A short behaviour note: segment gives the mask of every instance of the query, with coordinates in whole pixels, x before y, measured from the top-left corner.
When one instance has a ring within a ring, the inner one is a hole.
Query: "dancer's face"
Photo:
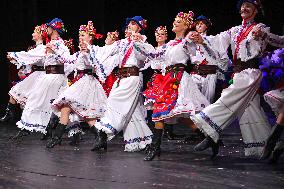
[[[246,20],[247,19],[253,19],[257,13],[257,9],[256,9],[255,5],[254,5],[251,3],[250,3],[247,2],[243,3],[241,7],[240,12],[242,19]]]
[[[130,21],[128,25],[128,30],[132,31],[136,33],[139,33],[141,29],[138,24],[134,21]]]
[[[163,42],[165,43],[166,39],[167,41],[167,36],[166,32],[165,32],[161,30],[160,30],[156,32],[155,31],[156,42],[160,43]]]
[[[32,36],[32,40],[36,42],[40,40],[42,40],[41,35],[39,33],[35,32],[33,32]]]
[[[106,45],[110,45],[114,43],[116,41],[114,40],[113,39],[113,38],[109,36],[107,36],[106,40],[105,38],[105,43]]]
[[[92,35],[91,37],[87,32],[81,31],[79,33],[79,41],[82,42],[88,42],[86,43],[91,44],[92,39]]]
[[[203,33],[208,29],[206,24],[202,21],[198,21],[196,24],[196,31],[199,33]]]
[[[177,17],[176,17],[173,23],[173,26],[172,31],[176,33],[179,32],[185,32],[188,28],[188,26],[183,22],[181,18]]]

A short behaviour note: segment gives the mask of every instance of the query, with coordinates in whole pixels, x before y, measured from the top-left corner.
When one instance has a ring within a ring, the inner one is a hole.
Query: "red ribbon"
[[[251,24],[248,28],[242,30],[240,34],[240,35],[237,36],[237,41],[235,52],[233,58],[234,61],[238,60],[237,59],[237,55],[239,51],[240,47],[240,43],[246,38],[256,24],[257,23],[255,23]]]

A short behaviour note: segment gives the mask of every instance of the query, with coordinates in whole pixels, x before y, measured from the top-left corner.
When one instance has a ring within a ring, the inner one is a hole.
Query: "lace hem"
[[[21,129],[22,130],[24,129],[29,131],[31,132],[35,131],[36,132],[40,132],[44,134],[46,134],[46,126],[41,125],[39,124],[35,124],[27,123],[21,120],[16,123],[17,127]]]
[[[153,135],[148,135],[150,136],[146,136],[142,138],[140,137],[128,140],[123,141],[125,142],[125,150],[123,151],[130,152],[140,151],[146,148],[146,144],[147,145],[152,143],[152,139]]]
[[[104,123],[101,121],[99,121],[95,123],[95,127],[99,130],[101,130],[107,134],[108,140],[110,140],[119,132],[109,123]]]
[[[93,107],[99,107],[97,108],[93,108],[85,106],[85,105],[78,102],[75,99],[69,100],[64,97],[57,102],[56,104],[56,102],[52,105],[54,106],[59,110],[62,105],[67,104],[68,104],[71,109],[78,115],[83,118],[95,118],[102,117],[104,113],[106,110],[106,106],[101,104],[105,104],[103,102],[94,104],[91,104],[95,106]]]
[[[211,124],[207,122],[201,115],[203,113],[205,115],[203,112],[199,112],[201,113],[191,116],[191,119],[194,123],[206,136],[210,136],[214,141],[215,142],[217,142],[219,139],[219,133],[210,125]],[[207,115],[206,117],[208,117]]]
[[[156,122],[171,118],[175,117],[176,116],[183,115],[181,114],[186,114],[188,115],[184,117],[188,117],[192,115],[194,113],[191,113],[196,111],[194,110],[184,110],[184,111],[172,112],[165,112],[165,115],[161,115],[158,117],[152,117],[152,121]]]
[[[68,131],[68,136],[69,138],[78,133],[85,134],[81,128],[73,128]]]

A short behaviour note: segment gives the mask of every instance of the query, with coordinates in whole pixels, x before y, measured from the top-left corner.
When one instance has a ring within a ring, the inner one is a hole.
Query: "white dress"
[[[81,118],[87,119],[88,118],[98,118],[102,116],[105,110],[106,102],[107,97],[103,88],[101,84],[98,79],[91,75],[84,74],[81,78],[69,87],[53,102],[52,107],[56,115],[60,112],[60,108],[64,105],[69,105],[73,112],[75,112]],[[62,63],[67,64],[74,64],[75,74],[77,70],[81,70],[90,69],[95,71],[96,74],[100,70],[92,67],[89,63],[87,55],[81,52],[76,53],[66,57],[62,57],[58,60]]]
[[[9,94],[12,97],[23,107],[26,103],[28,97],[33,91],[33,87],[39,79],[41,76],[45,75],[45,71],[34,71],[23,80],[18,83],[10,89]],[[44,62],[43,63],[43,58],[45,55],[45,45],[41,44],[40,44],[35,47],[35,48],[28,51],[14,52],[10,52],[10,57],[14,59],[11,63],[16,64],[18,69],[22,66],[31,66],[29,65],[43,66]],[[39,58],[42,57],[42,59]]]
[[[152,120],[156,122],[162,120],[169,123],[175,123],[178,117],[188,117],[197,113],[210,104],[206,97],[201,93],[196,84],[190,76],[186,71],[184,71],[181,78],[180,83],[178,87],[178,94],[177,99],[174,105],[173,109],[157,112],[155,115],[155,108],[152,116]],[[153,47],[145,43],[135,42],[135,52],[139,55],[143,55],[155,61],[162,61],[161,68],[163,76],[166,74],[166,68],[178,64],[182,64],[186,65],[188,60],[189,60],[189,56],[194,56],[196,51],[196,45],[188,40],[184,39],[180,41],[172,40],[163,46],[163,50],[155,51]]]
[[[131,76],[118,80],[115,82],[107,100],[107,105],[105,114],[100,121],[96,122],[95,127],[99,130],[103,130],[108,136],[109,141],[119,132],[123,130],[124,136],[125,147],[125,151],[138,151],[145,148],[147,144],[150,144],[152,140],[152,133],[147,125],[144,117],[141,111],[142,110],[140,104],[138,103],[141,96],[142,78],[141,74],[138,76]],[[123,63],[123,60],[125,60],[124,67],[130,67],[135,66],[139,68],[142,66],[145,57],[140,60],[135,56],[133,49],[133,42],[128,39],[123,39],[113,44],[113,53],[110,55],[116,55],[118,61],[105,63],[100,66],[102,70],[112,70],[106,68],[109,67],[113,68],[118,65],[121,67]],[[100,60],[100,52],[102,49],[102,47],[92,46],[90,54],[93,62],[100,61],[98,62],[102,62],[105,60]],[[126,54],[130,55],[126,58]]]
[[[266,140],[270,132],[271,128],[260,105],[259,96],[257,93],[263,75],[259,69],[250,68],[234,74],[233,80],[233,84],[223,90],[220,98],[214,103],[207,107],[198,114],[192,117],[192,119],[195,123],[204,133],[208,135],[216,142],[219,138],[221,132],[235,120],[239,120],[240,127],[245,148],[245,156],[260,156],[262,152]],[[256,57],[260,56],[265,49],[267,42],[272,43],[272,38],[276,39],[274,35],[270,35],[269,29],[262,24],[257,24],[256,26],[262,27],[268,36],[273,36],[271,37],[267,37],[263,40],[255,40],[252,35],[252,31],[250,31],[245,39],[240,42],[239,50],[236,54],[238,59],[245,62]],[[204,37],[205,47],[207,46],[217,51],[222,53],[226,52],[229,46],[231,45],[232,52],[235,53],[236,47],[237,37],[242,29],[250,27],[251,23],[247,23],[247,24],[234,27],[215,36],[210,36]],[[213,55],[207,54],[208,58]]]
[[[63,91],[67,86],[67,77],[63,74],[45,74],[39,78],[33,88],[32,93],[28,96],[26,104],[22,114],[21,120],[17,122],[17,126],[21,129],[25,129],[29,131],[33,131],[40,132],[46,134],[46,128],[50,119],[52,112],[51,104],[51,100],[56,99],[62,90]],[[64,45],[64,41],[60,38],[54,39],[49,42],[55,46],[53,50],[57,54],[47,54],[44,58],[44,66],[55,65],[63,65],[57,61],[58,55],[68,55],[70,50]]]

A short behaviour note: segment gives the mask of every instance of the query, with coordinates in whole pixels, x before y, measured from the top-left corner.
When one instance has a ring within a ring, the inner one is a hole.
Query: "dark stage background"
[[[152,0],[103,0],[99,1],[95,0],[69,1],[65,0],[1,0],[0,4],[2,16],[0,42],[1,46],[0,63],[1,82],[0,83],[0,107],[2,112],[7,103],[8,97],[7,93],[10,87],[10,71],[15,68],[6,61],[6,51],[18,51],[27,49],[28,46],[33,45],[31,38],[32,33],[35,25],[47,22],[56,16],[63,20],[68,31],[65,38],[72,38],[77,42],[78,29],[80,24],[86,24],[88,20],[92,20],[99,33],[105,34],[109,31],[113,31],[117,29],[120,31],[124,24],[126,17],[131,17],[139,14],[148,20],[149,27],[146,33],[149,42],[154,44],[154,29],[160,25],[167,25],[169,31],[173,20],[179,11],[187,11],[192,10],[197,15],[203,14],[211,18],[213,26],[210,34],[215,34],[240,24],[241,20],[236,9],[236,0],[183,0],[185,1],[171,0],[158,1]],[[271,27],[271,31],[277,34],[283,34],[283,21],[284,0],[264,0],[263,3],[265,10],[265,17],[260,20]],[[169,32],[169,38],[173,38],[173,34]],[[103,45],[103,40],[96,42]]]

